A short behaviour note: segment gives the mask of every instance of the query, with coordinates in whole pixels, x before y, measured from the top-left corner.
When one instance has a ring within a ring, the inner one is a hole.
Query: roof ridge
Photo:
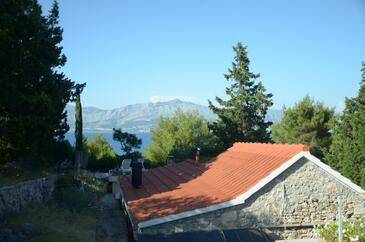
[[[236,145],[239,144],[251,144],[260,145],[277,146],[301,146],[303,147],[302,151],[309,151],[309,146],[305,144],[295,143],[273,143],[265,142],[267,143],[261,142],[236,142],[228,149],[230,149]]]

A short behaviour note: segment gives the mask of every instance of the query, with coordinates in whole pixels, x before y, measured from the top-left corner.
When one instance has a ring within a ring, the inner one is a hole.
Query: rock
[[[354,209],[354,214],[357,215],[365,215],[365,207],[360,205],[361,206],[356,206]]]
[[[229,226],[233,224],[237,221],[237,212],[234,210],[230,211],[228,211],[222,214],[221,218],[221,222],[223,226]]]

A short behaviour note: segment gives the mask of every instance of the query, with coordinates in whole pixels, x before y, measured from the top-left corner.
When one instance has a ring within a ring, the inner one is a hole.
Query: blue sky
[[[341,106],[345,97],[356,96],[359,86],[361,61],[365,61],[365,0],[314,0],[298,1],[290,0],[262,1],[200,0],[160,1],[110,0],[106,1],[86,0],[60,0],[60,23],[64,30],[63,48],[68,60],[63,70],[68,77],[77,82],[88,82],[82,98],[84,104],[104,108],[114,108],[129,104],[167,99],[175,97],[206,105],[208,99],[212,99],[217,95],[225,98],[225,88],[228,84],[223,75],[231,64],[233,56],[232,46],[239,41],[247,45],[252,71],[261,73],[261,80],[269,92],[274,94],[274,108],[280,108],[284,105],[290,106],[307,94],[331,106]],[[44,11],[49,11],[52,0],[40,0]]]

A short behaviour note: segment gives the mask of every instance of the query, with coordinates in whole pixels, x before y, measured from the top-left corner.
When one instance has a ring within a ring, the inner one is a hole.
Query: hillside
[[[196,111],[208,120],[214,120],[216,117],[207,106],[197,104],[176,99],[168,102],[147,103],[135,104],[109,110],[92,107],[83,107],[83,122],[85,131],[107,132],[112,130],[112,128],[121,128],[126,131],[133,132],[149,132],[150,128],[155,127],[160,116],[170,116],[179,108],[185,111]],[[70,105],[67,105],[66,109],[68,113],[68,120],[71,131],[74,129],[75,118],[74,111],[74,107]],[[282,114],[282,110],[269,110],[267,117],[271,121],[276,122],[281,119]]]

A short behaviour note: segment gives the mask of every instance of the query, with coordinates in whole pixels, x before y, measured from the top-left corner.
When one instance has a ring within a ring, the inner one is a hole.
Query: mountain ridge
[[[121,128],[125,131],[132,132],[149,132],[149,130],[157,125],[158,118],[161,116],[170,116],[179,108],[185,111],[196,111],[203,116],[209,121],[212,121],[216,119],[216,115],[209,109],[209,107],[194,103],[177,99],[176,99],[164,102],[151,102],[132,104],[112,109],[103,109],[89,106],[83,107],[83,125],[85,131],[96,132],[111,132],[113,128]],[[74,131],[75,117],[74,105],[67,105],[66,107],[68,123],[70,127],[70,131]],[[280,120],[282,116],[282,110],[272,109],[268,111],[267,120],[274,122],[276,122]]]

